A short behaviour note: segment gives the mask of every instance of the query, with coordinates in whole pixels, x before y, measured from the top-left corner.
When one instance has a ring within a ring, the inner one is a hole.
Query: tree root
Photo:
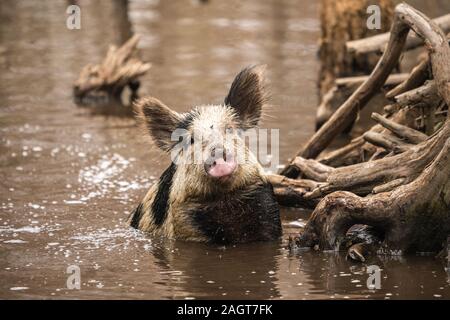
[[[305,177],[320,182],[326,181],[328,176],[328,175],[335,169],[331,167],[312,159],[305,159],[301,157],[297,157],[294,161],[293,164],[298,167]]]
[[[400,186],[392,191],[381,193],[366,197],[359,197],[352,193],[343,191],[335,192],[327,196],[318,204],[301,235],[296,240],[299,247],[319,245],[322,249],[338,249],[348,229],[355,224],[364,224],[372,226],[384,232],[382,249],[399,251],[403,253],[414,251],[432,252],[439,249],[450,230],[450,140],[449,138],[435,161],[415,180],[409,184]]]
[[[389,130],[399,137],[404,139],[410,142],[410,143],[417,144],[425,141],[428,137],[427,135],[419,131],[386,118],[377,113],[372,113],[372,118],[385,128]]]
[[[386,96],[389,100],[405,92],[416,88],[422,85],[426,80],[430,78],[430,63],[429,58],[423,60],[415,67],[414,67],[407,79],[406,79],[394,88],[387,93],[386,92]]]
[[[362,148],[365,144],[365,141],[362,136],[354,139],[348,144],[341,148],[335,150],[324,155],[319,158],[319,161],[324,164],[332,166],[337,167],[348,164],[358,163],[359,162],[364,161],[364,157]]]
[[[292,207],[302,207],[312,209],[317,205],[318,201],[317,199],[307,199],[303,196],[308,192],[309,192],[315,188],[320,184],[315,181],[311,180],[304,179],[300,180],[295,180],[284,177],[279,175],[272,174],[267,176],[267,180],[271,183],[274,189],[275,197],[280,205]]]
[[[295,240],[296,246],[339,250],[348,247],[348,231],[350,227],[361,224],[370,226],[380,235],[378,253],[398,254],[419,251],[437,251],[450,233],[450,118],[448,110],[450,103],[450,48],[446,36],[437,26],[421,13],[406,4],[399,4],[396,8],[389,42],[379,63],[370,76],[311,139],[306,146],[282,173],[287,176],[297,176],[301,172],[303,176],[316,181],[286,179],[283,188],[288,188],[295,181],[308,181],[308,187],[301,189],[301,201],[320,200],[303,231]],[[396,101],[389,118],[376,113],[371,116],[378,124],[346,146],[321,157],[317,160],[313,160],[331,140],[353,117],[356,106],[360,108],[382,85],[398,60],[410,28],[423,39],[429,53],[429,63],[422,62],[401,85],[397,86],[390,94]],[[364,261],[367,256],[375,247],[352,243],[348,255],[352,259]],[[338,167],[335,163],[370,149],[358,163]],[[424,124],[419,127],[412,123],[421,109],[423,113],[421,118]],[[423,83],[429,76],[429,64],[433,80]],[[369,156],[372,160],[366,161]]]
[[[363,136],[365,140],[373,144],[373,145],[381,147],[395,154],[405,152],[403,151],[409,150],[412,145],[408,144],[404,142],[400,139],[393,136],[386,135],[379,133],[370,132],[366,132]]]
[[[348,144],[343,147],[320,156],[318,161],[329,166],[335,167],[339,167],[363,162],[369,159],[372,160],[377,158],[377,154],[382,152],[366,141],[364,135],[364,134],[354,139]],[[367,131],[370,132],[388,134],[392,132],[401,138],[406,139],[407,143],[411,139],[405,138],[410,135],[418,135],[419,137],[415,139],[412,137],[412,142],[423,141],[427,136],[411,127],[415,127],[415,119],[419,112],[415,109],[408,109],[404,108],[398,110],[394,113],[389,115],[389,118],[378,115],[372,115],[379,124],[375,125]],[[402,132],[406,130],[406,134]]]
[[[387,157],[372,161],[364,162],[349,166],[337,168],[330,172],[325,183],[315,189],[311,192],[304,195],[308,198],[317,198],[338,190],[343,190],[352,191],[358,194],[363,195],[371,193],[374,187],[380,184],[383,184],[395,179],[404,178],[406,182],[413,181],[422,171],[435,157],[442,148],[443,143],[450,135],[450,124],[444,127],[438,134],[428,140],[417,145],[409,148],[405,152],[389,157]]]
[[[344,103],[351,95],[363,82],[367,80],[369,76],[356,76],[354,77],[339,78],[335,80],[335,85],[324,94],[321,102],[317,109],[316,118],[316,131],[326,122],[342,103]],[[388,77],[383,87],[384,90],[387,90],[406,81],[409,75],[404,73],[400,74],[393,74]],[[345,132],[349,132],[352,127],[351,125],[345,129]]]
[[[400,107],[409,106],[421,107],[425,107],[438,104],[441,100],[437,92],[436,84],[431,80],[426,82],[423,86],[419,87],[403,93],[399,95],[394,98],[396,102]]]

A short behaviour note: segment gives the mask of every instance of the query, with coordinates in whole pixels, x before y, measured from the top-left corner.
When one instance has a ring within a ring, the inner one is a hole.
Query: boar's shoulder
[[[196,204],[194,209],[190,209],[188,215],[197,229],[212,242],[221,243],[234,243],[256,241],[273,240],[278,238],[281,234],[281,225],[278,205],[274,197],[272,185],[264,183],[260,183],[250,187],[230,193],[223,194]]]

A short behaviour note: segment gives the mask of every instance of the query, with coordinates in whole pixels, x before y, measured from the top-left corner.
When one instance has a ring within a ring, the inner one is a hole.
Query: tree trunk
[[[335,78],[369,74],[376,62],[376,56],[372,55],[364,55],[358,56],[347,54],[346,43],[347,41],[359,39],[383,32],[388,31],[390,27],[394,5],[392,0],[381,0],[377,1],[363,0],[322,0],[320,17],[321,21],[321,37],[319,55],[321,62],[319,85],[320,96],[322,97],[327,91],[333,87]],[[381,15],[381,30],[369,30],[366,26],[366,22],[369,15],[366,13],[367,7],[372,4],[376,4],[380,7]]]

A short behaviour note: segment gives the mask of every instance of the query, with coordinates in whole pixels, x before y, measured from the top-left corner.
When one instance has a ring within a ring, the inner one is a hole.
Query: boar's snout
[[[237,163],[233,155],[225,150],[221,148],[212,148],[211,156],[206,159],[204,166],[206,173],[210,176],[214,178],[222,178],[230,176],[237,168]]]

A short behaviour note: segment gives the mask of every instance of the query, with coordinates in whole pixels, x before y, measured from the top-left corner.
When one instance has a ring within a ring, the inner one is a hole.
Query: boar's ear
[[[252,127],[257,125],[261,115],[263,106],[268,98],[264,87],[264,76],[266,65],[258,65],[245,68],[237,75],[232,84],[229,92],[225,100],[225,105],[230,106],[235,110],[244,127]]]
[[[180,114],[172,110],[157,99],[152,97],[144,98],[137,101],[134,106],[136,112],[147,130],[159,148],[165,151],[170,151],[171,147],[174,145],[175,141],[171,141],[172,134],[177,128],[181,120]]]

